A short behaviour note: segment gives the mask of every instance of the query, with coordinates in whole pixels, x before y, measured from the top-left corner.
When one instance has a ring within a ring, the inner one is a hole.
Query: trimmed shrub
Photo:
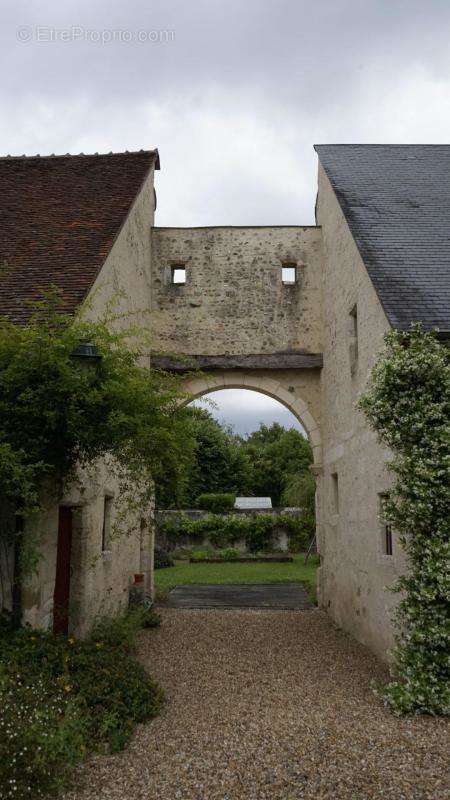
[[[157,569],[169,567],[174,566],[174,562],[173,559],[166,550],[159,546],[155,544],[154,551],[154,568]]]
[[[236,498],[236,495],[232,493],[206,493],[201,495],[197,499],[196,504],[199,509],[210,511],[214,513],[222,513],[233,510]]]
[[[194,550],[191,554],[190,558],[195,560],[198,561],[205,561],[213,556],[215,554],[211,551],[207,550]]]
[[[215,555],[220,558],[224,561],[234,561],[240,557],[241,553],[237,549],[229,547],[218,551]]]

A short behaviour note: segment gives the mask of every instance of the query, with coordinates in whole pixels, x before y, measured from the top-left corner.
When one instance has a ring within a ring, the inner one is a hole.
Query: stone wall
[[[196,538],[185,536],[180,537],[175,541],[166,535],[162,529],[165,523],[169,522],[179,527],[182,515],[193,521],[204,519],[211,515],[211,512],[196,509],[176,510],[155,510],[155,543],[169,551],[173,550],[179,547],[212,547],[208,537]],[[218,515],[225,518],[231,515],[240,516],[269,515],[276,517],[282,514],[290,514],[297,517],[303,512],[298,508],[277,508],[275,509],[247,510],[236,510]],[[289,550],[289,538],[285,531],[281,530],[275,533],[273,543],[274,548],[285,551]],[[246,545],[244,540],[239,540],[232,546],[242,551],[246,552]]]
[[[70,632],[81,636],[86,634],[97,616],[112,615],[125,608],[128,603],[128,592],[135,573],[142,573],[141,542],[148,534],[147,530],[141,533],[141,516],[147,520],[151,518],[152,509],[143,509],[127,520],[127,530],[120,534],[114,534],[114,524],[120,505],[117,482],[105,463],[99,462],[79,475],[79,481],[67,491],[60,503],[72,507],[73,521],[73,531],[71,557],[70,603]],[[23,593],[24,621],[36,627],[51,628],[53,620],[53,595],[55,583],[58,530],[58,504],[50,496],[43,512],[27,532],[37,538],[41,555],[37,572],[26,581]],[[105,496],[112,498],[111,529],[113,533],[110,543],[106,549],[102,551],[102,540],[104,505]]]
[[[120,505],[117,482],[107,464],[100,462],[88,472],[79,475],[79,482],[68,490],[59,502],[49,497],[44,512],[27,533],[36,538],[41,556],[37,574],[28,580],[23,593],[24,621],[36,626],[48,628],[52,626],[58,530],[58,504],[72,506],[74,525],[71,559],[70,606],[70,631],[85,636],[97,615],[112,615],[127,606],[129,589],[135,573],[144,573],[146,592],[153,595],[153,554],[154,532],[152,520],[153,508],[141,509],[128,519],[127,534],[113,539],[107,551],[102,553],[102,532],[105,495],[112,497],[112,524]],[[140,192],[87,299],[78,313],[89,320],[105,319],[111,328],[122,329],[135,325],[149,327],[151,296],[151,237],[150,230],[154,217],[153,171],[151,172]],[[147,356],[143,363],[150,363]]]
[[[322,391],[322,421],[323,475],[318,475],[319,548],[322,563],[319,573],[319,596],[321,605],[330,613],[337,623],[384,658],[393,641],[390,618],[396,597],[385,588],[393,583],[400,570],[404,568],[403,555],[394,536],[394,555],[383,555],[381,526],[378,516],[380,495],[389,485],[389,476],[385,465],[391,455],[378,442],[363,416],[356,408],[357,398],[367,384],[370,370],[383,346],[383,336],[390,328],[328,179],[320,167],[317,220],[322,225],[324,254],[324,309]],[[357,307],[357,356],[355,360],[354,323],[351,312]]]
[[[175,353],[196,354],[220,354],[271,353],[292,348],[302,348],[312,352],[321,352],[321,298],[322,262],[320,230],[314,227],[268,227],[154,228],[152,234],[152,324],[154,347]],[[282,285],[282,264],[297,264],[297,282],[292,285]],[[186,283],[183,287],[171,283],[171,267],[183,263],[186,269]]]

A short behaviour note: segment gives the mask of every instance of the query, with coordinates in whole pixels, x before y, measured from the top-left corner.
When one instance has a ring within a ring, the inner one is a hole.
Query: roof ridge
[[[85,158],[92,158],[108,156],[125,155],[134,155],[143,154],[154,155],[159,158],[158,148],[147,150],[142,149],[133,151],[110,151],[106,153],[94,152],[96,153],[86,153],[82,152],[78,153],[63,153],[57,154],[53,153],[45,155],[38,154],[29,154],[13,155],[9,154],[0,156],[0,160],[12,160],[43,159],[72,158],[77,158],[81,156]]]
[[[410,147],[424,147],[428,148],[439,147],[450,147],[449,143],[391,143],[387,142],[383,143],[370,143],[358,142],[336,143],[330,142],[328,143],[314,144],[313,146],[314,150],[318,147],[403,147],[401,148]]]

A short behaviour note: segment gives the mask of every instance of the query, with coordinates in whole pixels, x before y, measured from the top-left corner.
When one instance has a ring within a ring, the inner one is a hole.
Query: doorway
[[[71,555],[73,520],[72,508],[67,506],[60,506],[58,518],[58,533],[56,567],[55,582],[53,604],[53,633],[58,634],[67,635],[69,623],[70,584],[71,572]]]

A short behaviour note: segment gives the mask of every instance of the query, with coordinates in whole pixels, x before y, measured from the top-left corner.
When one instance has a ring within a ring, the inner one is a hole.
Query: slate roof
[[[317,145],[316,149],[321,163],[332,185],[373,284],[390,323],[394,327],[405,329],[414,321],[421,321],[427,329],[436,328],[443,332],[450,332],[450,145]]]
[[[40,298],[53,284],[62,289],[66,311],[71,314],[87,294],[98,274],[152,165],[159,169],[158,151],[87,155],[0,157],[0,314],[24,323],[31,313],[27,302]]]

